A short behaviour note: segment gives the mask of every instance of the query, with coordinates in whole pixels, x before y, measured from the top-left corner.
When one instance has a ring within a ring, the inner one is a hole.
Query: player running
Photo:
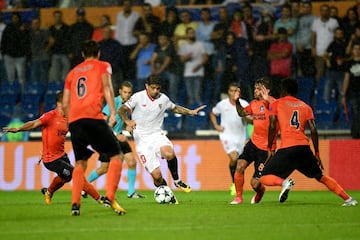
[[[124,125],[121,119],[117,113],[116,115],[116,124],[113,128],[122,150],[124,155],[124,158],[128,166],[127,176],[128,180],[128,198],[145,198],[145,196],[135,191],[136,173],[136,161],[126,137],[122,133]],[[116,111],[129,99],[132,94],[133,88],[132,84],[127,81],[123,81],[120,86],[119,91],[119,96],[115,97],[115,107]],[[93,182],[108,171],[109,161],[107,156],[103,154],[100,154],[100,159],[101,165],[97,168],[91,171],[88,177],[88,182]],[[108,120],[110,113],[110,109],[108,104],[102,110],[105,116],[105,119]],[[87,196],[86,192],[82,191],[82,195],[85,199]]]
[[[236,101],[236,106],[239,116],[243,117],[247,116],[252,117],[253,121],[254,130],[250,140],[246,144],[243,151],[238,160],[234,177],[236,192],[236,197],[229,204],[241,204],[243,201],[243,197],[244,173],[247,167],[254,161],[254,173],[250,183],[256,193],[251,200],[252,205],[260,202],[265,192],[265,187],[260,183],[259,179],[267,156],[268,137],[269,113],[269,103],[275,100],[274,98],[269,95],[270,91],[270,80],[267,78],[262,78],[257,80],[256,81],[254,87],[254,100],[251,101],[249,105],[244,108],[239,101]],[[272,140],[272,150],[275,150],[276,146],[276,142]],[[239,99],[239,95],[237,92],[236,99]]]
[[[160,169],[160,163],[158,158],[162,158],[167,160],[168,166],[176,187],[180,188],[186,192],[192,191],[189,185],[180,180],[178,172],[178,162],[174,152],[173,145],[163,132],[161,128],[166,110],[170,110],[175,113],[190,115],[196,115],[207,106],[204,105],[192,110],[176,105],[164,94],[160,92],[161,86],[161,78],[153,75],[148,77],[145,86],[145,90],[136,93],[120,108],[118,112],[121,118],[127,126],[132,129],[134,139],[137,153],[141,162],[145,168],[151,175],[154,181],[154,186],[167,185],[165,179],[163,179]],[[131,111],[132,120],[129,119],[127,113]],[[175,197],[172,203],[178,203]]]
[[[280,203],[285,202],[291,189],[296,182],[292,179],[285,179],[295,170],[297,170],[309,178],[314,178],[318,181],[326,186],[330,190],[346,201],[341,206],[354,206],[358,204],[356,200],[350,197],[338,183],[332,178],[323,174],[323,166],[320,159],[318,141],[318,135],[313,112],[310,106],[295,97],[298,90],[298,84],[296,79],[287,78],[282,81],[281,90],[281,98],[270,104],[270,122],[268,138],[270,143],[277,133],[276,125],[280,126],[281,144],[275,155],[271,158],[272,152],[268,151],[268,161],[263,171],[260,179],[261,183],[271,186],[282,186],[282,190],[279,196]],[[314,148],[315,154],[311,151],[308,138],[305,134],[305,129],[306,125],[310,128],[311,134],[311,138]],[[269,149],[273,146],[268,143]]]
[[[51,171],[57,173],[58,176],[55,176],[48,188],[42,188],[41,191],[44,195],[46,204],[50,204],[53,196],[55,192],[72,179],[72,173],[74,168],[71,164],[69,159],[64,149],[64,144],[66,139],[66,135],[68,131],[67,122],[64,116],[63,108],[62,106],[63,92],[56,93],[56,108],[43,114],[40,118],[27,122],[18,128],[12,128],[4,127],[3,132],[10,132],[14,133],[24,131],[28,131],[42,126],[42,142],[43,146],[41,160],[46,168]],[[83,188],[96,200],[101,203],[103,199],[93,186],[84,177],[84,183]]]
[[[230,189],[230,195],[236,195],[234,180],[234,176],[236,168],[237,162],[239,156],[243,151],[246,140],[246,133],[247,119],[245,116],[244,118],[239,116],[236,109],[236,101],[238,100],[243,107],[249,105],[248,102],[242,99],[239,99],[240,91],[240,86],[236,83],[230,83],[228,87],[228,98],[224,99],[217,103],[210,113],[210,119],[214,127],[219,133],[219,137],[221,141],[223,147],[228,156],[229,160],[229,166],[232,182]],[[220,116],[220,125],[218,124],[216,116]],[[237,98],[235,98],[237,92],[239,92]]]

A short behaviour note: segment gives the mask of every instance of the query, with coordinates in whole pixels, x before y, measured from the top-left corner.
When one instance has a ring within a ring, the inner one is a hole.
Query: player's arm
[[[174,105],[176,106],[171,110],[174,113],[176,113],[184,115],[193,115],[191,116],[197,115],[200,111],[206,107],[206,105],[203,105],[197,108],[192,110],[178,105]]]
[[[109,107],[110,112],[109,119],[109,126],[112,127],[116,124],[116,113],[114,99],[114,94],[111,79],[111,75],[107,73],[101,75],[101,81],[102,79],[104,97]]]
[[[343,83],[341,95],[342,99],[341,101],[344,107],[345,104],[346,106],[346,94],[348,90],[350,80],[350,76],[349,72],[345,72]]]
[[[68,118],[69,114],[70,106],[70,90],[66,88],[64,88],[63,95],[62,105],[65,117]]]
[[[131,109],[124,104],[119,108],[118,113],[118,114],[126,126],[126,130],[131,131],[131,130],[136,128],[136,122],[134,120],[130,120],[127,113],[132,111],[131,110]]]
[[[41,126],[42,124],[42,122],[38,119],[30,121],[29,121],[25,123],[20,127],[16,128],[12,127],[4,127],[3,130],[5,133],[8,132],[15,133],[23,131],[28,131],[36,128]]]
[[[224,127],[220,126],[217,121],[216,115],[212,112],[211,111],[209,116],[212,123],[214,127],[217,131],[222,132],[224,129]]]
[[[276,130],[277,122],[277,116],[275,115],[270,115],[269,118],[270,119],[268,135],[268,145],[267,147],[268,151],[267,158],[265,162],[265,165],[267,162],[271,157],[274,153],[273,149],[272,151],[272,146],[277,133],[277,128]]]
[[[319,156],[319,145],[318,134],[316,126],[315,121],[314,119],[311,119],[307,121],[307,123],[309,127],[311,135],[312,143],[314,148],[315,154],[314,154],[318,161],[318,163],[321,169],[324,169],[323,165]]]

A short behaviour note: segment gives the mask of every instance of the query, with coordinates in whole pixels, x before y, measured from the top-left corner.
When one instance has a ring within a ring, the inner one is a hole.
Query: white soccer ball
[[[157,187],[154,193],[154,198],[156,201],[157,202],[161,204],[169,203],[174,195],[172,191],[169,187],[165,185],[160,185],[162,186]]]

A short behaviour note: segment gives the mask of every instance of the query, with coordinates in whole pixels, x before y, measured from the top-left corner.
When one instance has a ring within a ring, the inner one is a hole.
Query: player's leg
[[[92,170],[89,175],[87,179],[87,181],[91,183],[107,172],[109,164],[109,160],[104,160],[105,158],[109,158],[105,155],[100,153],[99,160],[101,163],[99,167],[95,169]],[[87,198],[87,193],[84,189],[81,194],[83,198]]]
[[[186,183],[181,180],[180,181],[178,170],[178,162],[177,157],[176,157],[172,146],[166,145],[160,147],[161,157],[167,160],[168,168],[169,169],[171,174],[174,181],[175,186],[181,189],[185,192],[187,192],[187,193],[191,191],[191,187]]]
[[[49,204],[51,203],[51,199],[54,193],[59,189],[67,182],[71,181],[73,169],[74,167],[71,165],[69,160],[66,154],[65,155],[58,159],[54,161],[48,163],[44,163],[44,166],[49,170],[57,173],[58,175],[52,181],[48,188],[42,188],[41,191],[44,194],[46,203]]]
[[[260,202],[265,192],[265,186],[260,182],[261,172],[263,171],[265,160],[266,162],[267,155],[267,151],[262,151],[264,150],[257,149],[257,159],[254,163],[254,174],[252,179],[251,180],[251,185],[254,190],[256,193],[251,200],[251,204],[255,204]]]
[[[157,167],[150,173],[153,179],[154,183],[155,186],[157,187],[163,185],[167,185],[167,183],[165,179],[163,177],[161,173],[160,167]],[[177,199],[174,195],[170,201],[171,204],[179,204],[179,203]]]
[[[238,151],[232,151],[227,154],[229,159],[229,169],[231,177],[232,183],[230,187],[230,195],[234,196],[235,194],[236,196],[236,192],[234,180],[234,176],[236,171],[238,156],[239,156]]]
[[[305,162],[305,161],[301,162],[301,164],[298,168],[299,172],[303,173],[306,176],[310,178],[314,178],[318,181],[323,184],[331,191],[340,197],[345,201],[343,205],[344,206],[353,206],[357,205],[357,201],[354,199],[352,199],[338,183],[336,180],[328,176],[324,175],[320,167],[316,158],[313,154],[309,147],[308,149],[304,149],[304,153],[309,160]]]
[[[126,161],[128,168],[127,174],[128,180],[128,192],[127,194],[128,198],[145,198],[145,196],[136,192],[135,190],[136,176],[137,175],[136,170],[136,160],[129,144],[127,141],[119,141],[119,143],[124,155],[124,160]]]

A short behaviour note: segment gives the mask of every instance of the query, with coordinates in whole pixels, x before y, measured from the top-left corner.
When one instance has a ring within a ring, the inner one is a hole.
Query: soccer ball
[[[160,185],[162,186],[157,187],[154,193],[154,198],[156,201],[157,202],[161,204],[169,203],[174,195],[172,191],[169,187],[165,185]]]

